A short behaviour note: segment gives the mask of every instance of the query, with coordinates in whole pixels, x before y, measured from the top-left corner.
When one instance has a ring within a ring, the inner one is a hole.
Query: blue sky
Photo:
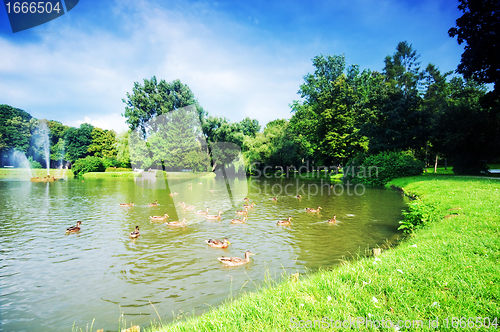
[[[108,1],[81,0],[73,10],[59,18],[37,27],[13,34],[4,7],[0,8],[0,103],[24,109],[35,117],[56,120],[74,127],[85,121],[102,128],[120,131],[126,128],[122,98],[132,91],[133,83],[153,76],[168,81],[179,79],[190,87],[201,105],[212,115],[225,116],[235,122],[247,117],[258,119],[262,125],[277,118],[290,118],[290,104],[300,96],[296,93],[306,74],[313,71],[311,59],[318,54],[344,54],[348,64],[358,64],[361,69],[382,70],[385,56],[392,55],[398,42],[406,40],[418,51],[423,69],[431,61],[443,71],[456,70],[463,48],[446,33],[462,13],[457,9],[458,1],[445,0],[413,1],[389,0],[285,1],[166,1],[130,0]]]

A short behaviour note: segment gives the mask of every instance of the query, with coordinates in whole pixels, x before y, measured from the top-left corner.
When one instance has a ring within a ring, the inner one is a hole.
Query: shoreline
[[[418,328],[425,330],[437,330],[432,324],[438,323],[441,328],[452,327],[453,318],[481,318],[476,324],[490,318],[491,322],[500,315],[500,305],[498,300],[500,292],[500,240],[498,236],[498,215],[500,196],[500,181],[493,179],[460,177],[441,175],[427,175],[393,180],[386,185],[398,187],[407,195],[413,196],[431,211],[434,220],[399,242],[397,247],[385,249],[379,257],[361,257],[354,261],[345,261],[340,266],[327,268],[309,275],[284,276],[289,279],[281,282],[271,280],[254,292],[242,294],[199,316],[184,318],[166,325],[147,327],[144,331],[157,332],[168,331],[221,330],[294,330],[298,328],[333,328],[333,322],[359,322],[362,328],[371,329],[375,327],[366,325],[366,321],[426,323]]]

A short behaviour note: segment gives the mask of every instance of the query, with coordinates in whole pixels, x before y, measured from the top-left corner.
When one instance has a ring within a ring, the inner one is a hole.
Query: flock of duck
[[[250,262],[250,256],[254,254],[249,251],[245,251],[245,258],[233,257],[227,257],[223,256],[218,258],[219,261],[227,266],[238,266]],[[244,198],[243,210],[236,211],[236,215],[242,215],[242,219],[231,219],[230,222],[234,224],[245,224],[248,212],[248,211],[257,205],[254,203],[249,203],[249,198]],[[204,240],[208,245],[214,248],[226,249],[231,243],[226,237],[222,240],[214,239],[210,239]],[[209,215],[209,207],[205,210],[201,210],[194,212],[199,215],[204,215],[207,220],[219,220],[224,212],[219,210],[217,215]],[[171,221],[166,223],[167,226],[178,227],[186,227],[188,221],[185,217],[182,221]],[[81,227],[81,221],[78,221],[76,225],[71,227],[67,228],[66,233],[74,233],[80,231]],[[164,215],[158,216],[150,216],[151,222],[156,221],[164,221],[168,220],[169,216],[166,212]],[[276,221],[278,226],[290,226],[291,224],[292,217],[288,215],[288,219]],[[134,230],[130,233],[129,237],[133,239],[140,237],[139,226],[136,226]],[[185,210],[194,210],[195,206],[188,205],[184,202],[177,203]],[[305,208],[306,212],[315,213],[319,213],[321,209],[319,205],[316,209],[312,208]],[[120,207],[130,207],[134,206],[134,202],[124,203],[119,204]],[[337,224],[336,216],[334,214],[333,218],[327,220],[328,223],[333,224]],[[153,203],[149,203],[148,207],[159,207],[158,200]],[[276,202],[278,198],[274,197],[270,199]],[[295,199],[301,199],[301,195],[297,195]],[[170,196],[179,194],[175,192],[170,194]]]

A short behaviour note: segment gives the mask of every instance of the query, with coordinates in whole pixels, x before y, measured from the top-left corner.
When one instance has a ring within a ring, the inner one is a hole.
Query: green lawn
[[[0,179],[29,179],[31,173],[33,176],[44,177],[48,174],[46,169],[30,169],[32,170],[17,168],[0,168]],[[60,178],[64,177],[73,178],[73,174],[71,170],[51,169],[49,171],[50,175],[55,177]]]
[[[284,276],[289,280],[279,283],[271,280],[262,285],[260,290],[242,295],[203,315],[180,320],[164,327],[153,327],[151,331],[274,331],[295,330],[300,327],[332,328],[336,321],[359,322],[360,330],[376,330],[373,326],[368,325],[361,320],[398,322],[415,327],[401,330],[443,330],[446,325],[464,327],[468,318],[472,318],[468,323],[477,327],[489,317],[492,323],[500,314],[500,180],[432,175],[393,180],[390,184],[404,188],[405,192],[418,196],[426,206],[430,207],[436,220],[410,236],[396,247],[384,250],[379,258],[367,257],[308,275],[294,276]],[[439,329],[429,328],[429,320],[436,324],[436,318]],[[414,328],[422,321],[424,328]]]

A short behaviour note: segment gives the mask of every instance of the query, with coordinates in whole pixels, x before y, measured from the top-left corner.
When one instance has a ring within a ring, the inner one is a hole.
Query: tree
[[[66,154],[64,159],[68,160],[73,163],[78,159],[81,159],[92,154],[87,150],[92,143],[92,132],[94,128],[93,126],[87,123],[83,123],[77,128],[72,127],[67,130],[65,134],[65,138]]]
[[[100,128],[96,127],[91,131],[92,143],[88,147],[88,152],[92,155],[97,157],[112,158],[116,157],[117,151],[115,147],[116,139],[116,133],[112,130],[104,130]]]
[[[197,111],[201,120],[204,114],[204,111],[195,99],[193,93],[187,85],[183,84],[178,80],[168,83],[163,79],[159,83],[154,75],[150,80],[144,79],[144,85],[134,81],[133,93],[126,93],[127,99],[121,100],[126,104],[125,111],[122,115],[126,117],[130,129],[134,131],[137,127],[145,140],[149,130],[157,131],[154,127],[155,122],[149,122],[155,117],[186,106],[195,105]]]
[[[497,0],[460,0],[459,8],[464,14],[456,20],[456,27],[450,28],[448,32],[450,37],[456,37],[459,44],[466,42],[465,50],[462,55],[460,64],[458,65],[457,72],[463,74],[466,79],[473,78],[480,83],[494,83],[494,88],[497,95],[500,94],[500,37],[498,33],[500,30],[500,2]]]
[[[9,150],[14,149],[26,153],[29,147],[31,137],[30,126],[31,115],[23,110],[8,105],[2,104],[0,106],[0,156],[3,159],[7,157]]]
[[[123,167],[130,167],[130,162],[131,164],[130,158],[129,143],[130,131],[125,131],[117,135],[116,141],[114,145],[114,147],[117,151],[117,153],[116,157],[118,161],[122,166]]]
[[[414,150],[421,149],[428,141],[430,121],[429,115],[420,108],[422,99],[418,89],[423,74],[420,72],[417,52],[405,41],[398,43],[395,54],[386,57],[384,70],[385,84],[377,86],[376,96],[372,99],[375,104],[373,117],[363,126],[362,133],[370,138],[369,152],[373,154],[383,151],[402,150],[410,149]]]
[[[443,152],[451,160],[455,174],[478,174],[486,169],[486,161],[490,158],[500,155],[500,146],[498,137],[500,137],[500,113],[497,108],[483,105],[481,101],[486,93],[486,87],[472,80],[464,80],[456,76],[450,82],[450,95],[448,105],[439,117],[439,129],[434,144],[438,150]]]
[[[312,158],[321,164],[333,164],[344,163],[359,152],[366,150],[367,139],[361,135],[359,131],[361,115],[365,108],[368,96],[372,89],[368,86],[373,83],[371,71],[360,72],[358,65],[346,67],[345,57],[336,55],[330,56],[319,55],[313,59],[313,64],[316,68],[314,74],[309,74],[304,77],[305,83],[300,86],[299,93],[304,100],[303,102],[295,101],[292,106],[293,117],[290,121],[290,128],[294,133],[295,141],[298,145],[302,155],[306,158]]]

